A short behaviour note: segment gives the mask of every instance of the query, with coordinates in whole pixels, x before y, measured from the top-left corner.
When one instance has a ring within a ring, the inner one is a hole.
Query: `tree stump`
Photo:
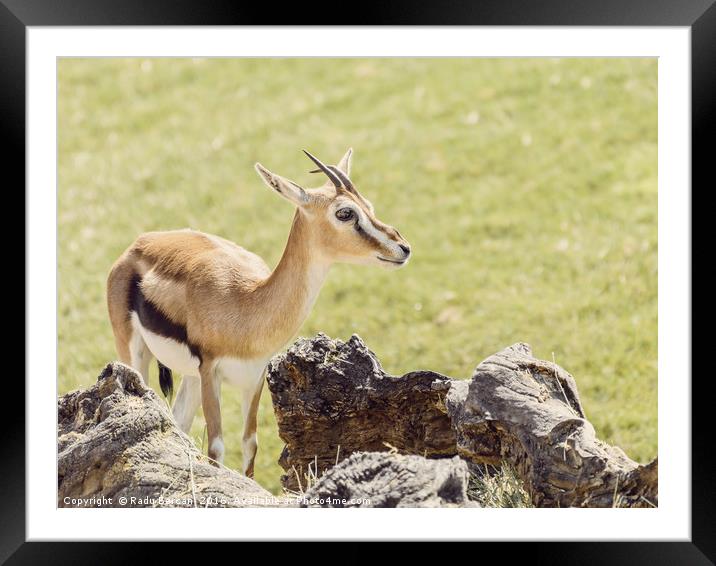
[[[398,449],[401,453],[433,457],[449,457],[457,454],[456,440],[445,405],[445,398],[450,387],[451,379],[434,372],[418,371],[397,377],[386,374],[375,356],[356,335],[345,343],[320,334],[312,339],[300,339],[283,355],[276,357],[270,362],[267,381],[271,393],[281,439],[286,443],[279,461],[286,473],[282,478],[283,485],[290,490],[298,490],[307,475],[319,475],[353,452]]]

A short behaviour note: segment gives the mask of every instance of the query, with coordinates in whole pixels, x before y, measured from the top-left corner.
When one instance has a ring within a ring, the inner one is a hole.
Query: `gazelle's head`
[[[326,165],[309,153],[305,152],[318,168],[312,172],[324,173],[329,180],[322,187],[312,189],[304,188],[292,181],[271,172],[257,162],[255,168],[268,186],[297,206],[313,246],[312,253],[318,253],[329,261],[378,265],[388,268],[397,268],[406,264],[410,255],[409,244],[396,229],[378,220],[373,205],[360,194],[349,177],[352,159],[352,149],[349,149],[337,165]]]

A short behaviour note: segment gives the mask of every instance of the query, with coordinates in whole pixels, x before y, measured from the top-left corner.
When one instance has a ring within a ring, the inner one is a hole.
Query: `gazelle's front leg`
[[[221,382],[216,369],[216,365],[213,360],[206,359],[200,364],[201,394],[201,398],[202,406],[207,427],[208,441],[209,446],[208,451],[208,456],[212,459],[219,463],[223,463],[224,453],[224,445],[222,435],[222,429],[220,403],[220,388]]]
[[[258,381],[253,388],[245,390],[242,397],[242,405],[244,425],[242,438],[243,468],[244,474],[248,477],[253,477],[254,473],[254,463],[257,450],[257,415],[261,394],[266,373],[265,367],[260,376]]]

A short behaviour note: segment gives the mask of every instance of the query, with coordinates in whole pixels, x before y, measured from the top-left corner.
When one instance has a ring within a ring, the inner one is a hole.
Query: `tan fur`
[[[261,393],[263,388],[264,380],[263,376],[256,390],[252,395],[248,409],[248,417],[243,434],[243,440],[246,441],[255,436],[257,431],[257,416]],[[248,460],[248,464],[246,467],[245,474],[249,477],[253,477],[254,473],[255,450]]]
[[[221,462],[223,454],[218,454],[214,448],[214,443],[216,439],[221,440],[223,436],[222,431],[222,425],[220,409],[220,382],[219,377],[214,370],[214,359],[204,359],[200,367],[202,409],[204,413],[207,427],[207,436],[209,441],[208,456],[217,462]]]
[[[218,379],[214,370],[216,361],[221,358],[268,359],[292,339],[309,313],[318,290],[331,264],[338,261],[380,264],[378,257],[397,258],[396,245],[405,242],[395,229],[377,220],[372,205],[358,193],[326,186],[300,192],[284,179],[263,170],[262,175],[270,186],[294,202],[300,198],[283,255],[273,272],[260,257],[223,238],[191,230],[146,233],[138,237],[113,265],[108,279],[107,296],[109,313],[119,357],[124,363],[131,363],[129,345],[133,333],[128,302],[130,281],[138,274],[142,277],[142,292],[168,319],[186,327],[188,341],[200,349],[202,360],[200,368],[202,404],[207,424],[211,458],[213,440],[222,438]],[[378,231],[385,242],[379,243],[334,220],[335,206],[358,206],[370,223],[369,229]],[[244,439],[255,431],[258,402],[261,389],[252,393],[249,415],[245,415]],[[347,173],[350,169],[350,151],[338,165]],[[253,471],[253,455],[249,467]]]
[[[131,362],[129,348],[129,342],[132,332],[129,316],[128,301],[130,281],[135,271],[135,261],[125,252],[113,266],[108,277],[107,290],[107,298],[110,320],[113,330],[116,347],[120,361],[129,365]]]

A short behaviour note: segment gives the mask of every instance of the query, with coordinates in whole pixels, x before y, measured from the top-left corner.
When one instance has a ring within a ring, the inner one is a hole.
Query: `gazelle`
[[[292,339],[308,315],[331,265],[337,261],[397,268],[408,262],[410,246],[396,229],[377,220],[372,204],[359,193],[349,178],[353,151],[349,149],[336,166],[326,165],[306,151],[306,154],[329,179],[321,188],[306,189],[256,163],[254,167],[266,184],[297,208],[283,255],[272,272],[260,257],[221,237],[191,230],[151,232],[140,235],[112,266],[107,285],[108,308],[119,359],[139,371],[147,382],[149,364],[154,356],[159,361],[161,390],[170,397],[172,389],[171,369],[183,375],[172,412],[180,428],[188,433],[200,403],[207,423],[209,457],[221,464],[224,454],[220,408],[220,385],[222,380],[241,388],[243,417],[243,471],[252,477],[257,444],[257,414],[267,361]]]

